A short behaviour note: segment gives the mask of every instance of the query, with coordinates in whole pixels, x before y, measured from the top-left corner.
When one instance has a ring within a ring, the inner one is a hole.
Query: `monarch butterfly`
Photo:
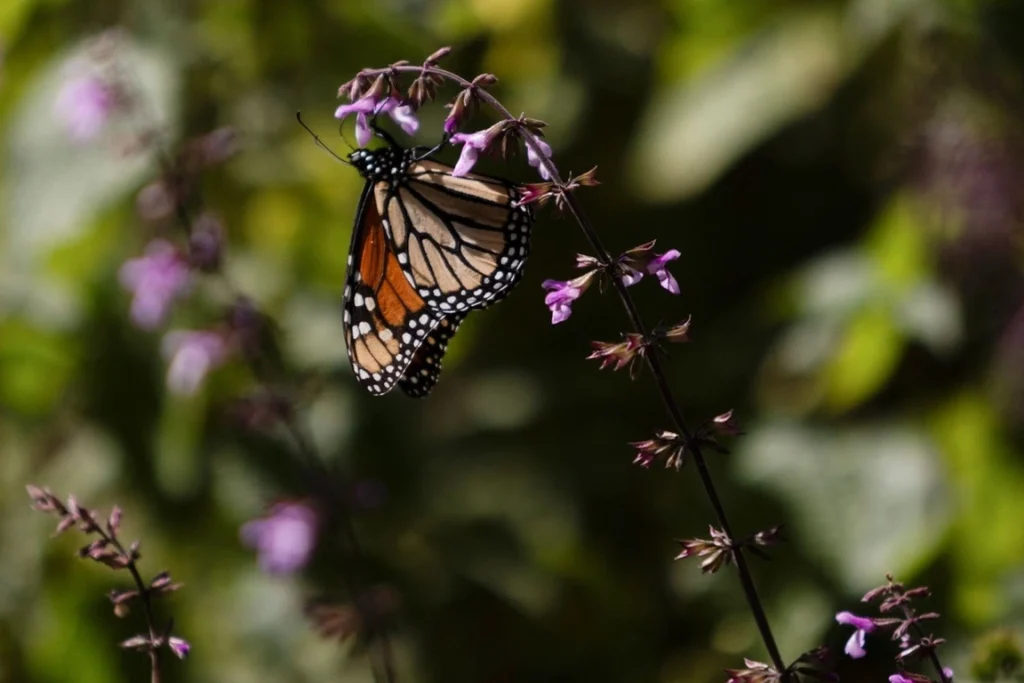
[[[389,146],[374,150],[356,149],[347,158],[366,180],[359,202],[349,253],[343,307],[343,326],[350,362],[359,383],[373,395],[384,395],[397,384],[408,396],[427,396],[438,378],[446,345],[470,310],[485,308],[507,295],[520,278],[528,255],[532,212],[528,206],[518,204],[519,190],[509,181],[472,173],[457,178],[452,168],[430,158],[438,148],[402,148],[383,131],[376,129]]]

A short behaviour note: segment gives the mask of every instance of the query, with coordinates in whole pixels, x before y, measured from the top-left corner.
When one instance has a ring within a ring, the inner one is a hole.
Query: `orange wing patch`
[[[381,216],[372,197],[363,197],[362,219],[353,238],[353,251],[344,301],[344,328],[350,361],[359,382],[373,394],[378,395],[389,392],[400,379],[429,334],[442,318],[428,309],[423,300],[407,280],[382,224]]]

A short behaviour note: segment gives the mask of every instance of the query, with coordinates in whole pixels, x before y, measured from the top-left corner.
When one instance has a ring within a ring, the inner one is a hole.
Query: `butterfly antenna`
[[[352,166],[351,162],[341,157],[327,146],[320,139],[301,118],[301,112],[297,112],[296,117],[299,123],[313,138],[317,146],[328,153],[339,162]]]
[[[345,132],[344,121],[339,122],[339,126],[338,131],[341,138],[349,148],[350,152],[354,151],[356,148],[351,143],[347,137]]]

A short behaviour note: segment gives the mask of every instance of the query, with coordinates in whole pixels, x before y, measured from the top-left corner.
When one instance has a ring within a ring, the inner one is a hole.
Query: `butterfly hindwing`
[[[417,350],[398,383],[399,387],[408,395],[417,398],[426,396],[437,382],[441,371],[443,358],[448,344],[468,312],[460,312],[444,316],[429,334],[424,338],[424,342]]]

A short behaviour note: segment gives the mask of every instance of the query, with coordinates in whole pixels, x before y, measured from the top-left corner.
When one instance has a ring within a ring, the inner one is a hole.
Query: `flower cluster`
[[[678,282],[667,269],[667,263],[680,257],[680,251],[672,249],[662,254],[655,254],[653,249],[656,242],[652,241],[627,251],[611,263],[606,263],[593,256],[578,254],[576,260],[577,269],[587,269],[584,274],[570,281],[545,280],[541,285],[552,292],[546,296],[545,303],[552,312],[552,324],[557,324],[568,319],[571,314],[571,304],[581,296],[595,278],[602,277],[607,274],[620,280],[628,288],[641,281],[646,273],[656,276],[663,288],[674,294],[680,294]],[[538,190],[540,198],[555,191],[553,190]]]
[[[953,683],[953,670],[941,665],[937,655],[937,648],[944,643],[943,639],[925,633],[922,624],[941,616],[935,612],[918,613],[914,605],[916,600],[927,597],[930,593],[928,587],[905,588],[901,583],[894,581],[891,575],[887,575],[887,583],[869,591],[862,598],[863,603],[879,602],[878,609],[882,615],[895,613],[900,616],[864,617],[844,610],[835,616],[837,623],[854,627],[854,632],[846,643],[845,652],[852,658],[865,657],[867,636],[877,631],[891,631],[890,638],[899,643],[900,650],[895,659],[901,670],[889,677],[890,683],[924,683],[933,680],[920,674],[907,672],[904,667],[911,658],[929,659],[939,677],[939,683]]]
[[[744,547],[749,548],[761,556],[766,557],[761,549],[778,543],[781,539],[781,526],[775,526],[757,532],[742,542],[734,542],[725,532],[709,526],[710,539],[686,539],[678,541],[682,548],[674,559],[678,560],[696,556],[704,558],[700,565],[702,573],[714,573],[733,562],[735,551],[739,548]]]
[[[543,206],[549,199],[554,199],[557,208],[562,211],[566,209],[568,195],[580,187],[592,187],[601,184],[596,178],[597,166],[578,176],[570,176],[563,184],[549,181],[540,183],[532,183],[524,186],[517,204],[522,205],[533,203]]]
[[[626,333],[622,342],[611,342],[595,341],[591,342],[593,349],[587,359],[601,361],[600,370],[610,366],[615,371],[629,366],[631,378],[635,378],[638,366],[635,361],[644,357],[649,344],[643,336],[637,333]]]
[[[546,124],[539,120],[522,117],[518,119],[507,119],[500,121],[485,129],[472,133],[455,133],[449,140],[454,144],[462,144],[463,148],[452,174],[456,176],[463,176],[469,173],[477,162],[481,154],[497,149],[506,157],[522,142],[526,146],[528,164],[536,169],[545,181],[551,178],[546,163],[552,154],[552,149],[542,136],[542,129]]]
[[[666,430],[658,431],[652,439],[635,442],[629,444],[637,450],[633,463],[648,469],[656,460],[664,460],[665,468],[681,469],[689,452],[695,447],[706,448],[723,453],[727,452],[718,441],[719,436],[734,436],[741,433],[733,418],[733,412],[731,410],[713,418],[696,429],[692,435],[688,437]]]
[[[187,229],[186,240],[181,245],[165,237],[157,237],[150,241],[141,256],[127,260],[118,272],[122,288],[131,293],[130,318],[140,328],[147,331],[157,330],[166,323],[175,305],[192,291],[198,274],[219,273],[223,257],[224,229],[218,218],[209,212],[200,212],[194,221],[189,218],[190,207],[195,203],[198,173],[227,159],[236,151],[236,136],[232,128],[221,128],[192,140],[165,166],[160,177],[148,184],[137,195],[136,206],[142,218],[157,225],[168,219],[184,222]],[[167,331],[162,341],[162,352],[168,363],[166,381],[169,392],[189,397],[198,392],[210,372],[228,361],[238,346],[239,334],[229,323],[208,329]]]
[[[677,281],[667,269],[667,262],[680,258],[681,254],[677,249],[672,249],[662,254],[655,254],[653,250],[656,242],[652,241],[627,251],[618,258],[611,268],[616,276],[620,278],[627,287],[632,286],[642,280],[645,274],[655,275],[661,286],[672,294],[680,295],[680,289]]]
[[[783,681],[795,681],[799,679],[808,679],[830,683],[835,683],[839,680],[837,676],[827,671],[829,651],[825,648],[820,647],[803,654],[783,671],[766,663],[744,658],[745,667],[741,669],[727,669],[726,673],[730,676],[726,683],[779,683]]]
[[[322,637],[343,642],[356,635],[371,636],[377,630],[376,625],[397,610],[399,603],[399,596],[393,588],[384,585],[372,586],[353,598],[359,606],[319,600],[311,602],[306,609],[306,615]]]
[[[78,550],[78,556],[118,570],[128,570],[136,584],[132,590],[112,590],[108,596],[114,607],[115,615],[122,618],[129,614],[131,602],[140,602],[146,606],[145,613],[148,621],[152,618],[151,605],[154,599],[180,589],[182,584],[173,582],[168,571],[161,572],[147,583],[142,578],[136,563],[141,557],[139,540],[134,541],[126,547],[119,538],[122,515],[120,507],[115,506],[102,523],[96,512],[79,504],[74,496],[68,496],[66,503],[47,489],[29,485],[27,489],[34,510],[58,516],[59,520],[56,530],[57,535],[74,528],[95,539]],[[147,634],[137,635],[121,643],[121,647],[152,653],[165,646],[181,659],[188,655],[191,646],[186,640],[170,634],[172,623],[161,629],[150,620]]]

